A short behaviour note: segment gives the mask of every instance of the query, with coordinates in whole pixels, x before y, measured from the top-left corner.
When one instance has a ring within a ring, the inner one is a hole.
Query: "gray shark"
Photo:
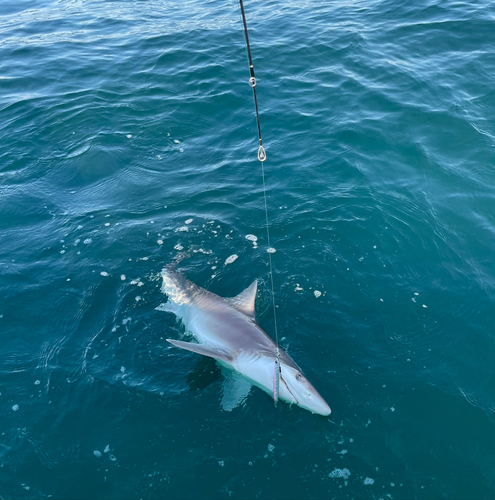
[[[168,297],[168,302],[160,305],[155,309],[173,313],[181,319],[186,329],[194,336],[198,343],[186,342],[167,339],[174,346],[213,358],[221,365],[244,377],[248,382],[237,386],[224,389],[224,397],[229,394],[237,401],[224,403],[224,409],[230,410],[247,395],[252,383],[272,395],[274,384],[274,365],[277,354],[277,346],[273,341],[261,328],[255,318],[255,301],[257,290],[256,280],[243,292],[232,298],[223,298],[196,285],[168,266],[162,273],[163,281],[162,290]],[[329,415],[332,410],[304,375],[299,367],[286,352],[279,348],[280,371],[279,394],[280,399],[296,404],[316,414]]]

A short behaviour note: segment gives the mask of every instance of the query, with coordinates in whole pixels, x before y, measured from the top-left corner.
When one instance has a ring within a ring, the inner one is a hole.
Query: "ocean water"
[[[265,166],[273,253],[275,296],[281,342],[332,408],[332,414],[325,418],[282,402],[275,408],[268,395],[255,388],[241,406],[228,413],[220,405],[223,377],[214,361],[170,347],[164,338],[182,338],[183,330],[171,315],[154,310],[165,298],[160,290],[160,270],[173,261],[194,282],[222,296],[234,296],[258,278],[257,321],[274,337],[260,166],[256,159],[257,133],[239,6],[236,1],[1,0],[0,17],[0,497],[75,499],[220,499],[224,498],[495,499],[495,4],[485,0],[247,1],[245,5],[256,74],[263,137],[268,157]],[[245,236],[257,235],[257,247]]]

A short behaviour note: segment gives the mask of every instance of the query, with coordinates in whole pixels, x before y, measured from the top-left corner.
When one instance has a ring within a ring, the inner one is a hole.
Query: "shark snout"
[[[314,413],[326,416],[330,414],[331,410],[329,406],[323,398],[317,393],[308,393],[304,399],[304,401],[298,401],[298,405],[303,407]]]
[[[283,365],[282,369],[281,386],[281,397],[289,402],[295,403],[299,406],[312,412],[318,414],[325,416],[331,413],[330,407],[318,392],[299,370],[292,368]]]

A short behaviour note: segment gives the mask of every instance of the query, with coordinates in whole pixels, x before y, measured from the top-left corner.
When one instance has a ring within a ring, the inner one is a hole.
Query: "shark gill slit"
[[[257,98],[256,89],[256,81],[249,40],[246,18],[244,9],[243,0],[239,0],[246,42],[250,74],[249,83],[253,90],[253,96],[255,108],[258,132],[259,144],[258,153],[257,157],[261,164],[261,168],[263,189],[265,216],[267,239],[268,249],[267,249],[269,264],[269,269],[273,310],[276,350],[274,377],[274,390],[273,398],[276,407],[278,399],[278,390],[280,378],[280,356],[277,320],[274,287],[272,259],[271,257],[272,251],[270,240],[269,221],[266,189],[264,163],[266,160],[266,154],[264,149],[262,140]]]

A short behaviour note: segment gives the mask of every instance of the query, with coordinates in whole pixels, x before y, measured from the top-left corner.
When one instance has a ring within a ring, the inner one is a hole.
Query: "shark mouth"
[[[280,379],[284,384],[288,391],[294,399],[296,404],[299,404],[298,400],[292,392],[282,376],[281,375]]]

